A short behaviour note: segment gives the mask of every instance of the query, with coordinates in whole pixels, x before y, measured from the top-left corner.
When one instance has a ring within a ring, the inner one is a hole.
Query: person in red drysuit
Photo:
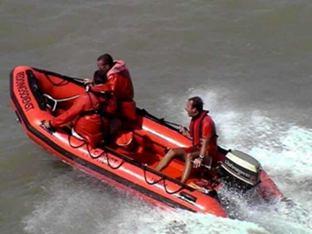
[[[79,97],[77,98],[69,109],[58,116],[53,118],[49,121],[45,121],[44,124],[47,128],[58,128],[63,126],[69,123],[73,123],[73,130],[81,137],[89,143],[91,147],[97,147],[101,145],[103,141],[110,133],[110,124],[109,117],[115,115],[117,108],[116,100],[111,91],[109,86],[105,87],[103,85],[101,92],[95,92],[93,91],[84,93]]]
[[[106,75],[106,81],[104,78],[102,84],[96,84],[90,87],[90,89],[96,91],[100,91],[102,86],[109,85],[115,96],[117,100],[118,107],[118,111],[120,114],[120,118],[121,118],[127,121],[133,122],[137,120],[136,108],[136,104],[134,100],[134,93],[133,86],[129,71],[125,64],[125,62],[121,60],[113,60],[112,56],[108,54],[104,54],[99,56],[97,60],[97,64],[98,68],[101,73]]]
[[[187,137],[192,139],[193,143],[191,147],[187,148],[177,148],[169,150],[167,153],[157,166],[156,170],[160,171],[167,166],[172,159],[177,156],[183,156],[185,160],[185,168],[181,180],[182,184],[187,180],[190,174],[192,167],[192,160],[194,168],[197,168],[201,166],[203,161],[209,159],[210,156],[214,165],[220,160],[217,153],[217,138],[215,126],[214,122],[210,116],[208,115],[208,111],[203,110],[203,102],[201,98],[196,96],[188,99],[185,109],[188,115],[188,116],[192,118],[189,127],[189,131],[187,128],[180,126],[180,132]]]

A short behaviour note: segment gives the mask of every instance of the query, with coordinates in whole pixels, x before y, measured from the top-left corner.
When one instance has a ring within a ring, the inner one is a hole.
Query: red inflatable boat
[[[12,106],[26,134],[35,142],[58,157],[64,162],[104,181],[118,187],[125,187],[156,204],[186,209],[195,212],[209,213],[217,216],[226,217],[227,213],[218,198],[218,191],[223,185],[223,181],[233,181],[243,185],[244,189],[255,189],[266,200],[283,198],[281,194],[273,182],[261,167],[258,161],[250,156],[239,151],[232,151],[219,148],[219,152],[225,160],[214,173],[204,171],[206,169],[194,171],[186,183],[182,184],[179,180],[184,168],[184,161],[175,158],[161,173],[153,170],[169,148],[191,146],[191,141],[179,133],[175,128],[158,118],[141,109],[137,110],[141,123],[141,128],[133,131],[136,141],[136,145],[130,148],[126,148],[117,144],[111,143],[101,148],[91,148],[86,142],[73,136],[69,128],[60,129],[54,132],[48,131],[42,124],[42,120],[48,120],[61,111],[66,111],[71,105],[74,99],[86,91],[82,79],[69,77],[52,72],[25,66],[18,66],[13,69],[11,73],[10,87]]]

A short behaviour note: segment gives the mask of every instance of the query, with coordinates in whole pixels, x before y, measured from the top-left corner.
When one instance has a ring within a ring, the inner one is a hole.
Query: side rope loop
[[[108,154],[106,154],[106,158],[108,166],[113,169],[118,169],[123,165],[125,161],[123,160],[121,160],[121,163],[119,165],[115,166],[112,165],[110,161],[110,156],[109,158]]]
[[[91,146],[86,142],[86,146],[89,156],[93,159],[97,159],[103,156],[106,156],[107,158],[107,153],[103,150],[104,151],[98,154],[100,155],[93,155],[91,152],[89,147]]]
[[[69,134],[68,137],[68,142],[71,147],[75,149],[79,148],[85,145],[87,145],[87,142],[84,140],[82,140],[82,144],[75,146],[72,144],[71,139],[72,135]]]
[[[184,189],[184,186],[183,185],[179,186],[181,187],[179,188],[175,191],[169,191],[167,188],[166,182],[167,181],[163,180],[163,185],[164,189],[166,192],[166,193],[171,195],[179,192],[183,189]]]
[[[93,155],[91,152],[90,145],[85,139],[82,140],[82,144],[76,146],[72,144],[71,139],[72,135],[68,135],[68,141],[70,146],[75,149],[82,147],[85,145],[89,156],[93,159],[97,159],[103,156],[106,158],[107,164],[110,168],[114,169],[118,169],[123,165],[125,161],[123,159],[120,164],[116,166],[113,166],[111,162],[112,161],[109,156],[107,152],[105,150],[97,155]]]
[[[164,181],[164,177],[161,177],[159,180],[155,181],[150,181],[152,182],[148,181],[146,174],[146,167],[144,166],[143,170],[145,182],[150,185],[154,185],[162,181],[163,179]]]
[[[171,195],[179,192],[183,189],[184,189],[185,186],[181,185],[177,190],[173,191],[169,191],[166,184],[166,179],[165,177],[161,177],[161,178],[155,181],[148,181],[146,173],[146,167],[143,168],[144,178],[145,182],[150,185],[154,185],[161,182],[162,180],[163,182],[163,186],[166,193]]]

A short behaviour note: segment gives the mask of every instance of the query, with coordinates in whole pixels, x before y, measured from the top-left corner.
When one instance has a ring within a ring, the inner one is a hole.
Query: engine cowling
[[[243,152],[236,150],[231,150],[225,155],[225,159],[223,163],[222,161],[221,168],[226,173],[222,173],[227,177],[229,178],[226,179],[234,179],[236,183],[237,182],[238,182],[245,187],[253,187],[257,185],[260,181],[260,177],[261,165],[256,159],[249,155]]]

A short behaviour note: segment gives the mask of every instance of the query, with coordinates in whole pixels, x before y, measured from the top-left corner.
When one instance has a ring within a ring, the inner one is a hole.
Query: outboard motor
[[[225,183],[233,187],[243,191],[246,191],[256,186],[260,181],[260,176],[261,166],[259,162],[254,158],[247,154],[237,150],[230,150],[225,156],[225,160],[221,163],[220,170],[221,176]]]

